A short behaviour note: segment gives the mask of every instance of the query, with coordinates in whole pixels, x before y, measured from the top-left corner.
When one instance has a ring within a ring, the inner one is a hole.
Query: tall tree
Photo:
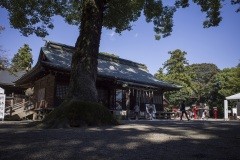
[[[155,74],[155,77],[161,80],[171,83],[179,85],[183,87],[180,91],[181,92],[176,91],[170,92],[165,94],[166,98],[174,105],[177,105],[181,100],[185,100],[192,96],[193,91],[193,87],[191,79],[187,66],[188,66],[188,62],[185,56],[187,53],[178,49],[176,50],[168,53],[171,55],[169,59],[163,64],[163,68],[161,68],[159,69],[159,73]],[[166,69],[166,73],[164,75],[163,70],[164,69]]]
[[[156,35],[156,39],[169,36],[171,34],[173,25],[173,15],[177,8],[182,7],[184,8],[189,6],[189,0],[176,0],[175,6],[166,6],[163,4],[163,0],[54,0],[45,1],[41,0],[37,1],[33,0],[26,0],[22,1],[18,0],[0,0],[0,6],[7,9],[9,13],[9,18],[11,26],[19,30],[25,36],[32,34],[42,37],[46,36],[48,28],[52,29],[54,26],[52,22],[52,17],[59,15],[63,17],[70,25],[78,25],[80,30],[79,35],[75,44],[75,52],[73,53],[72,60],[71,74],[69,90],[67,100],[90,101],[97,102],[97,91],[95,86],[97,71],[97,63],[102,26],[103,26],[109,29],[114,29],[118,34],[125,30],[131,30],[133,21],[134,23],[141,15],[142,12],[146,18],[146,22],[153,22]],[[204,21],[204,27],[218,26],[221,20],[220,11],[225,0],[214,0],[210,1],[194,0],[192,1],[201,6],[201,11],[206,13],[206,21]],[[239,4],[239,0],[232,0],[232,4]]]
[[[216,76],[216,83],[218,83],[219,89],[219,94],[220,94],[225,97],[228,96],[235,94],[240,92],[240,68],[236,67],[237,68],[233,67],[235,68],[226,68],[219,72]]]
[[[10,1],[6,0],[0,0],[0,6],[6,8],[9,12],[9,18],[11,26],[20,30],[21,33],[26,36],[33,34],[42,37],[46,36],[48,28],[52,29],[54,26],[52,22],[52,16],[59,15],[65,18],[66,22],[73,25],[80,25],[80,33],[75,45],[75,51],[73,55],[72,62],[71,77],[68,98],[70,100],[72,99],[86,101],[97,101],[97,93],[95,85],[97,70],[97,60],[99,49],[100,39],[102,27],[103,26],[109,29],[114,29],[118,34],[125,30],[130,30],[132,22],[136,21],[140,17],[142,12],[145,16],[147,22],[153,22],[157,40],[163,37],[169,36],[172,31],[173,21],[173,15],[177,8],[182,7],[184,8],[189,6],[188,0],[176,0],[175,6],[164,6],[162,0],[79,0],[69,1],[65,0],[53,1],[41,1],[27,0],[23,1],[15,0]],[[204,23],[204,27],[216,26],[221,22],[220,10],[223,2],[221,0],[211,1],[205,1],[193,0],[193,2],[201,6],[201,11],[207,13],[206,20]],[[237,1],[233,1],[233,3],[238,3]]]
[[[30,45],[24,44],[25,45],[18,50],[18,53],[15,54],[12,60],[12,65],[11,67],[13,71],[27,70],[31,69],[31,67],[33,62],[32,55],[31,51],[33,50],[28,46]]]
[[[213,107],[218,107],[219,112],[222,117],[224,112],[223,109],[223,101],[224,101],[226,96],[229,96],[240,92],[240,68],[236,67],[233,68],[225,68],[217,73],[211,80],[210,87],[209,87],[210,92],[209,96],[205,95],[208,99],[208,103]],[[236,102],[230,102],[230,105],[234,106],[234,103]]]
[[[2,51],[0,47],[0,70],[4,70],[8,68],[10,65],[9,61],[6,54],[4,54],[5,52],[3,49]]]
[[[192,80],[195,85],[196,85],[196,89],[193,96],[197,99],[194,100],[196,100],[203,103],[207,101],[206,100],[209,94],[212,90],[211,86],[213,81],[214,76],[219,72],[219,70],[215,64],[202,63],[200,64],[193,64],[188,66],[190,71],[192,72]]]
[[[3,48],[2,50],[2,46],[0,46],[0,70],[3,70],[9,67],[9,61],[6,55],[5,54],[6,52]],[[0,35],[1,33],[5,28],[6,27],[0,26]]]

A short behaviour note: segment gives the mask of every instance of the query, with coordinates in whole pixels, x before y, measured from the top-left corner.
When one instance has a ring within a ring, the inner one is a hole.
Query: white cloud
[[[112,32],[107,34],[110,38],[110,40],[115,40],[114,35],[115,37],[115,32],[113,30]]]
[[[109,34],[111,38],[112,37],[115,35],[115,32],[113,32]]]

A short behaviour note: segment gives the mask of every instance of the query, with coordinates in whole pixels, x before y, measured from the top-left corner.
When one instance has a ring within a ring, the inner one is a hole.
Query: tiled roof
[[[144,84],[173,88],[177,89],[178,87],[174,85],[164,82],[157,80],[154,76],[149,73],[146,66],[142,64],[123,59],[104,55],[99,54],[98,63],[98,76],[101,76],[115,79]],[[74,48],[70,46],[62,45],[58,43],[48,42],[46,46],[42,47],[41,49],[46,57],[46,61],[41,62],[50,67],[56,68],[62,70],[69,71],[69,73],[71,68],[72,53]]]
[[[146,66],[142,64],[127,60],[110,56],[99,54],[98,57],[98,77],[104,77],[115,80],[119,83],[140,86],[147,86],[151,85],[151,87],[164,88],[167,90],[177,90],[182,87],[174,85],[161,81],[157,80],[154,76],[149,73]],[[37,64],[26,74],[15,83],[22,85],[30,82],[29,80],[33,78],[37,74],[42,71],[42,69],[46,67],[58,71],[71,73],[71,68],[72,54],[74,47],[66,45],[48,41],[45,46],[41,48],[41,50]]]
[[[0,85],[14,85],[14,82],[23,76],[26,72],[27,71],[21,71],[10,73],[9,71],[5,70],[1,70],[0,73]]]

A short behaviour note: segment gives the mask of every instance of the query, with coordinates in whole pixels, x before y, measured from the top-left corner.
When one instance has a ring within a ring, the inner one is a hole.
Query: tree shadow
[[[205,122],[197,121],[147,121],[142,120],[140,121],[123,121],[123,125],[80,128],[62,129],[42,129],[24,128],[23,125],[8,125],[0,124],[0,142],[1,146],[0,153],[0,159],[59,159],[146,159],[230,159],[236,159],[240,154],[238,150],[240,146],[239,126],[240,122],[215,122],[209,121]]]

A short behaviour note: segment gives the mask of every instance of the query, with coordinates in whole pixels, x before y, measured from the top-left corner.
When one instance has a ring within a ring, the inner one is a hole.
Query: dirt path
[[[27,128],[23,125],[29,122],[0,122],[0,159],[60,159],[94,159],[125,160],[148,159],[155,160],[196,159],[240,159],[240,121],[192,121],[166,120],[158,120],[150,121],[141,120],[137,121],[122,121],[123,125],[99,127],[63,129],[49,129],[45,130],[33,128]]]

